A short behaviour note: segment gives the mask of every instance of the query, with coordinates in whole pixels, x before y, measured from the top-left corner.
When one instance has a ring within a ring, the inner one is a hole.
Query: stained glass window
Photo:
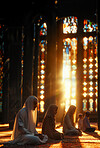
[[[23,85],[23,72],[24,60],[24,27],[22,27],[22,43],[21,56],[21,85],[22,87]],[[21,87],[21,95],[22,97],[23,89],[23,88]]]
[[[38,69],[39,67],[38,72],[38,91],[39,105],[39,110],[40,112],[44,112],[44,107],[45,93],[45,74],[46,64],[47,50],[47,41],[45,40],[41,40],[41,41],[39,45],[40,49],[39,54],[39,65]]]
[[[45,23],[43,23],[40,28],[40,36],[47,35],[47,24]]]
[[[94,23],[89,20],[84,20],[84,26],[83,31],[86,32],[92,32],[97,31],[97,24]]]
[[[98,94],[98,64],[97,49],[97,38],[95,37],[89,36],[91,37],[84,37],[83,40],[84,57],[83,58],[83,79],[84,77],[83,82],[83,97],[87,99],[88,102],[89,100],[89,108],[86,109],[92,111],[97,110],[97,102],[94,100],[97,100]],[[94,108],[95,105],[95,110]],[[84,111],[84,108],[83,109]]]
[[[72,16],[64,18],[63,23],[63,33],[66,34],[73,33],[77,33],[77,29],[78,21],[77,17]]]
[[[2,106],[3,92],[2,90],[3,86],[3,64],[4,50],[4,25],[1,25],[0,23],[0,112],[2,112]]]
[[[85,99],[83,99],[83,111],[86,111],[87,109],[87,100]]]
[[[75,99],[76,95],[76,73],[77,65],[76,67],[77,61],[77,39],[75,38],[69,39],[71,38],[65,38],[67,39],[63,39],[63,82],[65,90],[66,108],[66,112],[67,110],[71,104],[75,105],[76,103],[76,97]]]

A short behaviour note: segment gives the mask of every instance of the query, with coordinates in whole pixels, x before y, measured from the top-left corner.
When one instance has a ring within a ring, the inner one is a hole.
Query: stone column
[[[20,87],[21,81],[21,37],[22,29],[19,25],[19,27],[13,26],[9,26],[8,29],[8,46],[10,54],[10,61],[9,78],[9,89],[8,87],[9,91],[9,112],[8,110],[9,118],[9,123],[11,129],[13,126],[14,119],[16,114],[20,108],[21,106],[21,91]]]
[[[39,50],[39,28],[41,27],[36,24],[38,23],[33,24],[35,25],[34,32],[35,30],[35,36],[34,37],[35,41],[34,50],[34,61],[33,62],[34,70],[33,74],[34,72],[33,77],[33,93],[36,97],[37,95],[37,90],[38,76],[38,64]]]
[[[53,11],[49,13],[47,17],[47,57],[46,72],[46,86],[45,86],[46,88],[45,89],[46,91],[45,96],[46,94],[45,99],[46,97],[45,104],[45,109],[47,109],[47,107],[51,104],[57,103],[56,102],[56,18],[55,11],[54,13]]]
[[[58,108],[57,117],[57,121],[62,123],[64,113],[65,109],[65,102],[64,91],[63,82],[62,84],[63,78],[63,23],[62,19],[58,21],[57,24],[57,78],[56,93],[56,97]]]
[[[32,77],[33,61],[33,31],[32,20],[28,21],[30,20],[27,19],[24,29],[24,36],[25,34],[24,41],[24,62],[23,77],[23,94],[22,105],[23,105],[28,96],[32,95],[33,93],[33,83],[32,79],[33,81]]]
[[[82,93],[82,88],[83,84],[82,86],[83,80],[83,44],[82,46],[83,42],[83,19],[84,18],[80,17],[78,19],[78,27],[79,25],[78,30],[78,34],[77,32],[78,36],[77,34],[78,39],[77,50],[77,65],[76,80],[77,80],[76,83],[77,81],[76,94],[76,101],[77,113],[82,112],[82,96],[83,98]]]

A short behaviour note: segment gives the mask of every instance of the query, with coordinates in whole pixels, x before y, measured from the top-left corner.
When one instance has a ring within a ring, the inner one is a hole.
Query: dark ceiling
[[[6,1],[2,0],[4,1],[0,2],[0,20],[3,21],[9,22],[9,23],[14,21],[15,22],[23,22],[23,19],[27,16],[30,11],[32,12],[34,16],[38,14],[39,13],[45,13],[43,14],[50,12],[51,10],[55,11],[57,16],[61,17],[65,16],[74,15],[83,16],[88,18],[88,17],[92,19],[93,20],[95,20],[96,16],[96,10],[98,6],[98,1],[96,0],[62,0],[58,0],[58,2],[55,6],[55,0],[38,0],[24,1],[24,2],[20,0],[21,1]]]

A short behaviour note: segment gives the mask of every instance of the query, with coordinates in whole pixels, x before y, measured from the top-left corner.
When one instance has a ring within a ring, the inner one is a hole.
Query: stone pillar
[[[78,36],[77,34],[78,39],[77,50],[77,67],[76,78],[77,82],[76,80],[77,83],[76,92],[76,101],[77,113],[82,112],[82,97],[83,99],[82,92],[82,88],[83,84],[82,86],[83,80],[83,18],[79,17],[78,20],[78,27],[79,25],[78,30],[78,34],[77,32]]]
[[[13,26],[9,26],[8,29],[8,46],[10,53],[10,61],[9,78],[9,89],[8,87],[9,91],[9,109],[8,113],[9,117],[9,123],[11,129],[13,126],[14,119],[16,114],[20,108],[21,106],[21,91],[20,87],[21,81],[21,37],[22,29],[19,25],[19,27]]]
[[[46,97],[45,104],[45,109],[47,109],[50,104],[52,104],[56,103],[56,17],[55,12],[50,12],[47,17],[47,57],[46,72],[46,86],[45,86],[46,88],[45,89],[46,91],[45,96],[46,94],[45,99]]]
[[[35,25],[34,30],[35,36],[34,37],[35,41],[34,50],[34,59],[33,63],[34,69],[33,82],[33,93],[36,97],[37,95],[37,90],[38,76],[38,64],[39,50],[39,28],[41,27],[36,24],[38,23],[33,24]]]
[[[32,20],[29,20],[27,19],[24,29],[24,36],[25,34],[24,41],[24,62],[23,77],[23,94],[22,105],[23,105],[28,96],[32,95],[33,93],[33,83],[32,79],[33,81],[32,77],[33,61],[33,31]]]
[[[65,103],[64,90],[62,82],[63,80],[63,23],[62,18],[61,20],[57,22],[57,78],[56,93],[56,97],[58,108],[57,117],[57,121],[62,123],[63,119],[63,117],[65,110]]]
[[[100,15],[100,11],[98,11],[97,14],[97,18],[98,30],[97,34],[98,38],[98,128],[100,131],[100,19],[98,19]]]

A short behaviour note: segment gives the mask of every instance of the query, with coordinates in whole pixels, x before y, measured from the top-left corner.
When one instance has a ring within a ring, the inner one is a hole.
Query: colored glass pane
[[[39,110],[40,112],[44,112],[44,106],[45,92],[45,69],[46,65],[47,51],[47,41],[45,40],[41,40],[39,46],[40,50],[39,48],[39,59],[38,74],[38,91],[39,105]]]
[[[75,38],[69,39],[71,38],[65,38],[67,39],[63,39],[63,84],[65,89],[64,91],[66,103],[66,109],[65,109],[67,112],[67,108],[68,109],[70,105],[74,103],[75,106],[76,102],[76,77],[77,61],[77,39]]]
[[[40,28],[40,36],[48,35],[47,34],[47,24],[45,23],[43,23]]]
[[[84,52],[83,59],[83,97],[87,99],[90,98],[89,101],[89,109],[90,111],[94,111],[98,110],[96,109],[97,108],[93,109],[93,105],[95,107],[97,106],[93,104],[95,104],[95,100],[96,100],[98,96],[97,97],[98,91],[98,65],[97,50],[97,38],[95,37],[89,36],[91,37],[84,37],[83,40],[83,47],[84,51],[83,54]],[[88,85],[85,85],[86,84]],[[83,109],[84,111],[84,108]]]
[[[97,31],[98,27],[97,28],[97,24],[94,23],[89,20],[84,20],[84,26],[83,31],[86,32],[92,32]]]
[[[77,33],[77,29],[78,21],[77,17],[72,16],[64,18],[63,23],[63,33],[66,34],[73,33]]]

